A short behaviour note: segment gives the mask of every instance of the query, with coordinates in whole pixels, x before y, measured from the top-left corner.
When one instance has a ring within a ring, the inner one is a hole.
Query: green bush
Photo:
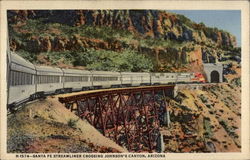
[[[24,30],[26,30],[31,33],[36,35],[42,33],[42,31],[46,30],[47,29],[47,25],[46,25],[40,20],[38,20],[30,19],[26,21],[26,25],[23,25],[22,28]]]
[[[31,63],[35,63],[37,60],[36,54],[33,54],[29,52],[22,50],[20,50],[16,53],[25,59],[31,62]]]
[[[76,58],[79,58],[77,57],[73,57],[75,56],[71,53],[73,52],[67,51],[63,52],[53,52],[41,53],[45,55],[47,59],[51,62],[52,65],[57,65],[59,61],[63,61],[63,63],[68,64],[72,64]]]
[[[88,49],[84,52],[71,51],[59,52],[53,52],[43,53],[53,65],[57,65],[59,61],[63,61],[66,64],[72,64],[75,66],[85,66],[87,69],[92,70],[113,71],[119,71],[124,72],[122,71],[141,72],[147,72],[152,71],[153,67],[153,64],[151,60],[144,55],[138,53],[131,50],[125,50],[121,52],[113,52],[115,51],[100,50]]]
[[[237,86],[237,87],[241,87],[241,78],[236,78],[234,79],[233,79],[231,83]]]
[[[114,71],[122,71],[143,72],[147,72],[152,70],[153,68],[153,64],[151,60],[147,58],[143,55],[138,53],[131,50],[126,50],[121,52],[121,53],[110,51],[98,50],[100,51],[93,50],[91,50],[87,52],[88,57],[85,61],[87,60],[87,68],[91,70],[95,70]]]
[[[192,28],[194,22],[193,22],[188,18],[183,15],[179,14],[177,14],[177,16],[182,23],[187,25],[188,27]]]
[[[211,104],[204,104],[208,107],[206,108],[211,108]]]
[[[78,120],[69,119],[67,123],[68,126],[72,128],[76,128],[76,123]]]
[[[206,97],[205,97],[202,93],[199,97],[204,104],[206,104],[208,102]]]
[[[211,127],[210,118],[206,117],[204,117],[203,123],[206,135],[205,133],[205,137],[207,138],[211,138],[213,135]]]
[[[234,128],[229,126],[227,122],[224,120],[219,120],[219,124],[221,124],[225,130],[229,135],[229,136],[233,137],[237,137],[238,136],[235,132],[235,129]]]
[[[17,28],[27,32],[23,33],[17,32],[13,28],[14,26],[9,25],[10,37],[19,38],[23,41],[32,36],[40,36],[41,34],[45,34],[52,37],[56,36],[55,32],[51,32],[52,29],[58,31],[58,35],[66,37],[70,37],[74,35],[74,34],[78,34],[85,37],[107,40],[116,38],[129,37],[134,36],[129,31],[120,29],[115,29],[110,27],[102,26],[91,26],[83,25],[79,27],[71,26],[63,24],[46,22],[46,19],[35,19],[37,20],[32,19],[28,19],[25,25],[20,26]]]
[[[129,31],[119,29],[115,29],[110,27],[103,26],[99,27],[87,26],[81,26],[80,28],[79,26],[79,31],[80,35],[88,37],[101,39],[105,40],[109,40],[110,39],[122,37],[131,36],[132,32],[131,34]]]

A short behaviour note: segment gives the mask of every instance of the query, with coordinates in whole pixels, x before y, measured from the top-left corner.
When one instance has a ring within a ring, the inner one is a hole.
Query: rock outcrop
[[[155,10],[9,10],[8,15],[10,38],[10,48],[15,51],[26,51],[30,54],[38,55],[43,52],[48,53],[54,53],[70,51],[81,52],[85,52],[89,49],[100,50],[107,50],[119,53],[124,50],[129,49],[137,53],[143,54],[150,58],[154,64],[154,71],[167,72],[202,71],[201,67],[202,63],[211,63],[222,62],[228,60],[234,60],[240,63],[240,51],[236,46],[236,40],[234,36],[229,33],[219,29],[206,27],[204,24],[197,24],[182,15],[178,15],[170,12]]]
[[[104,26],[128,30],[132,32],[140,33],[141,35],[146,36],[161,38],[180,41],[189,41],[202,42],[206,43],[207,39],[214,41],[218,46],[236,46],[236,40],[234,36],[229,33],[220,31],[221,30],[206,27],[206,26],[201,24],[197,24],[182,16],[170,13],[164,11],[148,10],[55,10],[51,11],[31,10],[19,10],[15,11],[8,11],[8,19],[10,24],[24,22],[29,19],[33,19],[46,18],[45,23],[58,23],[73,26],[89,25],[94,26]]]

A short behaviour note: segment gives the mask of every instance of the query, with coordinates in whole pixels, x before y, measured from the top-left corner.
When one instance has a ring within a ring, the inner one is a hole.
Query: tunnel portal
[[[211,78],[210,82],[213,83],[219,83],[220,81],[220,76],[218,72],[219,71],[212,71],[210,76]]]

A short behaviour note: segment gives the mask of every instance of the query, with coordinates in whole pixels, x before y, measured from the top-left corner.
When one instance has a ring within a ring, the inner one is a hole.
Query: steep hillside
[[[65,108],[63,104],[58,101],[58,97],[50,97],[45,100],[40,100],[36,102],[26,105],[20,110],[15,113],[8,116],[7,125],[8,126],[7,133],[7,152],[10,153],[73,153],[96,152],[106,153],[107,152],[127,152],[127,150],[119,146],[114,142],[105,137],[86,121],[81,119],[71,112]]]
[[[236,41],[234,36],[227,32],[219,29],[206,27],[203,23],[197,24],[182,15],[178,15],[164,11],[152,10],[55,10],[51,11],[45,10],[19,10],[15,11],[8,11],[9,28],[11,49],[16,51],[25,58],[34,62],[49,65],[58,65],[62,67],[80,67],[88,69],[104,70],[127,71],[202,71],[202,63],[212,63],[217,62],[228,63],[240,61],[240,48],[236,48]],[[137,60],[133,61],[134,57]]]
[[[205,87],[201,90],[181,90],[175,100],[171,100],[169,109],[172,123],[169,128],[165,127],[162,130],[166,147],[165,151],[168,152],[240,152],[241,148],[241,131],[240,127],[241,113],[241,99],[239,96],[241,91],[238,84],[233,82],[232,84],[221,84],[221,85]],[[238,94],[231,94],[236,93]]]

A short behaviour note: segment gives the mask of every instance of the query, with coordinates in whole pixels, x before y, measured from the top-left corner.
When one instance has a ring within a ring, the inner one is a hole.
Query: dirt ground
[[[48,97],[47,99],[39,101],[34,102],[27,105],[22,109],[14,114],[8,116],[8,152],[13,153],[64,153],[97,152],[127,152],[126,149],[121,147],[114,142],[109,139],[105,137],[100,133],[86,121],[78,118],[78,117],[68,110],[58,101],[57,97]]]

